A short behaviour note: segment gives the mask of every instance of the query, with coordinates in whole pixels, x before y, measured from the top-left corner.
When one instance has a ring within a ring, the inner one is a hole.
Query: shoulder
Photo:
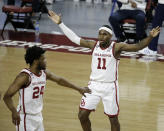
[[[115,43],[115,45],[114,49],[116,54],[120,54],[123,50],[125,48],[129,45],[129,44],[121,42],[119,43]]]
[[[21,72],[16,76],[19,78],[28,79],[30,76],[30,74],[26,72]]]
[[[48,79],[52,77],[51,76],[55,73],[53,73],[46,69],[45,71],[44,69],[44,71],[46,75],[47,80]]]
[[[24,86],[29,85],[30,82],[31,84],[31,78],[29,74],[24,72],[20,72],[16,77],[13,84],[16,85],[20,85],[17,87],[21,87]]]

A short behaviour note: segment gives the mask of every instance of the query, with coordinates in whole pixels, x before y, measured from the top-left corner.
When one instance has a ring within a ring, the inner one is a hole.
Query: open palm
[[[160,27],[158,25],[155,29],[154,27],[150,32],[150,34],[152,37],[156,37],[159,33],[160,31]]]
[[[52,11],[49,10],[48,14],[49,12],[49,18],[54,22],[57,24],[60,24],[61,22],[61,16]]]

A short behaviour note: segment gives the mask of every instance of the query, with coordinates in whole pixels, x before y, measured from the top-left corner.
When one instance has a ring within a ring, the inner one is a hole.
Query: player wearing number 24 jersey
[[[4,96],[4,101],[12,113],[12,121],[16,126],[16,130],[19,131],[44,131],[43,120],[41,110],[42,112],[43,104],[43,96],[45,88],[46,82],[46,80],[50,80],[55,82],[60,85],[74,89],[78,91],[83,95],[85,94],[83,93],[90,93],[90,89],[87,87],[82,88],[75,85],[71,83],[65,79],[61,77],[57,76],[46,69],[46,57],[44,56],[45,50],[39,47],[35,46],[34,46],[32,47],[31,47],[26,50],[25,59],[26,63],[29,64],[29,69],[23,69],[17,76],[6,92]],[[17,110],[16,109],[13,103],[12,96],[14,96],[19,90],[19,104]]]
[[[105,25],[99,28],[98,41],[88,40],[86,40],[78,36],[62,22],[61,17],[61,16],[52,11],[49,11],[49,17],[54,23],[58,24],[61,29],[68,38],[73,42],[78,45],[89,48],[93,50],[92,57],[91,71],[90,80],[87,86],[91,89],[92,93],[91,94],[87,93],[86,92],[86,97],[82,97],[78,116],[81,123],[81,125],[83,129],[83,131],[91,131],[91,123],[89,117],[90,114],[92,110],[95,110],[100,100],[102,100],[104,107],[104,112],[108,117],[110,121],[111,125],[111,131],[120,131],[120,126],[118,118],[119,110],[119,98],[118,75],[118,67],[120,55],[122,51],[137,51],[142,49],[148,45],[152,39],[158,35],[160,31],[159,27],[154,28],[150,33],[149,36],[140,42],[135,44],[131,44],[121,43],[111,42],[111,40],[113,32],[111,28],[107,25]]]

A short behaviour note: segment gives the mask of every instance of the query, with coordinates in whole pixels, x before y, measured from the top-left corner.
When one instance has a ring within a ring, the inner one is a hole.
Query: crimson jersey
[[[118,70],[119,60],[114,57],[114,54],[113,56],[115,42],[112,42],[109,47],[108,47],[104,49],[103,50],[100,46],[99,40],[96,44],[94,50],[93,48],[92,58],[91,71],[90,80],[102,82],[113,82],[117,80],[118,78]]]
[[[44,71],[42,69],[40,75],[41,76],[36,75],[28,70],[29,69],[24,69],[20,72],[23,73],[21,72],[28,74],[29,76],[30,83],[25,87],[22,87],[19,91],[19,103],[18,108],[17,108],[20,113],[29,114],[37,114],[41,112],[43,107],[43,95],[46,83],[46,75]]]

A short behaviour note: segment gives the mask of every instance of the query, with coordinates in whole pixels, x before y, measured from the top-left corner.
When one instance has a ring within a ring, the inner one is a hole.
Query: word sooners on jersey
[[[100,46],[99,40],[96,44],[95,48],[93,49],[92,58],[91,71],[90,80],[102,82],[113,82],[117,80],[118,78],[118,70],[119,60],[115,58],[113,52],[114,52],[114,48],[115,42],[112,42],[109,47],[108,47],[104,49],[103,50]]]
[[[33,74],[35,73],[29,72],[31,71],[27,69],[23,69],[21,72],[21,73],[25,73],[29,75],[30,82],[26,87],[22,87],[19,91],[19,103],[18,108],[17,108],[20,113],[27,114],[36,114],[41,112],[43,107],[43,95],[46,83],[46,75],[44,71],[42,69],[40,75],[40,76]]]

